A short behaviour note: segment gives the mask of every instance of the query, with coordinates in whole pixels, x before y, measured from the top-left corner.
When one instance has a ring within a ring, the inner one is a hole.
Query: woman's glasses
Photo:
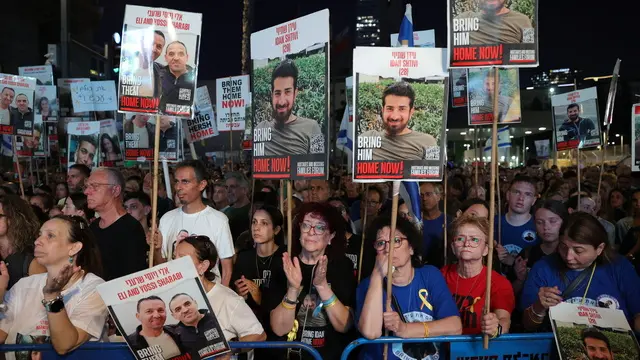
[[[374,249],[379,250],[377,251],[384,250],[386,247],[387,243],[391,242],[389,240],[377,239],[373,244]],[[399,248],[404,240],[408,240],[408,238],[404,237],[398,237],[396,236],[393,240],[393,244],[394,248]]]
[[[477,248],[481,242],[485,241],[477,237],[467,237],[462,235],[458,236],[457,236],[454,240],[454,245],[458,247],[462,247],[466,245],[468,247],[473,248]]]
[[[302,222],[300,226],[301,231],[308,234],[313,227],[315,234],[322,235],[327,230],[327,226],[323,224],[312,225],[305,222]]]

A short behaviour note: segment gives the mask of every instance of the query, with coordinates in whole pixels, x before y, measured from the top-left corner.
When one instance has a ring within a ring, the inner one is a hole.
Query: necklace
[[[258,254],[256,248],[256,268],[257,278],[261,279],[266,280],[264,274],[264,270],[269,271],[270,271],[271,264],[272,262],[273,256],[275,252],[268,256],[263,261],[262,259]],[[258,264],[259,261],[263,266],[264,267],[266,267],[261,274],[260,268]]]
[[[459,307],[459,311],[462,311],[464,300],[470,297],[478,281],[482,276],[482,269],[481,271],[476,277],[468,293],[465,297],[461,299],[461,303]],[[457,266],[456,269],[456,288],[455,295],[459,296],[458,292],[459,280],[461,276],[457,271]],[[467,306],[467,311],[471,306],[475,303],[471,300],[471,304]]]

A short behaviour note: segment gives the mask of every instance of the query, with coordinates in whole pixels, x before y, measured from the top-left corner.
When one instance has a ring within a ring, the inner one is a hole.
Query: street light
[[[116,44],[120,44],[121,41],[121,37],[119,33],[117,32],[116,31],[113,35],[113,39],[115,43]]]
[[[553,94],[555,91],[555,87],[554,89],[553,87],[549,89],[549,92]]]

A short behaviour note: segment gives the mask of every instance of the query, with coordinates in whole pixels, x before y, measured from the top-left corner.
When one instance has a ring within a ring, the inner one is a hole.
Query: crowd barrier
[[[125,342],[111,343],[91,342],[83,345],[70,354],[63,356],[57,355],[50,344],[30,344],[8,345],[0,345],[0,357],[4,352],[23,351],[36,351],[41,352],[41,360],[53,359],[78,360],[82,359],[101,360],[136,360]],[[290,348],[300,349],[308,353],[315,360],[323,360],[318,351],[311,346],[300,342],[229,342],[230,348],[235,349],[279,348],[285,349]]]
[[[449,350],[440,348],[447,351],[448,356],[440,358],[455,360],[549,360],[554,352],[555,343],[553,333],[536,333],[534,334],[506,334],[490,341],[489,349],[484,350],[482,336],[446,336],[427,338],[404,339],[395,337],[383,337],[372,340],[362,338],[351,342],[342,353],[341,360],[347,360],[351,352],[360,346],[371,344],[390,344],[431,343],[450,343]]]

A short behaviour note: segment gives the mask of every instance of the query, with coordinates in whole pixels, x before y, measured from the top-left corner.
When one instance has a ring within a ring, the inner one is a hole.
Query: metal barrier
[[[131,360],[136,359],[125,342],[112,343],[96,342],[88,342],[83,345],[69,354],[63,356],[57,355],[50,344],[22,344],[0,345],[0,353],[18,351],[38,351],[43,353],[42,359],[52,359],[63,358],[66,360],[74,359],[109,360]],[[296,348],[305,351],[309,354],[316,360],[323,360],[318,351],[310,345],[299,342],[286,342],[281,341],[277,342],[229,342],[231,349],[258,349],[262,348],[279,349]]]
[[[346,347],[341,356],[341,360],[347,360],[351,352],[359,346],[368,345],[417,343],[450,343],[447,359],[456,360],[484,359],[491,360],[516,360],[520,359],[537,360],[545,360],[549,359],[555,345],[553,333],[536,333],[532,334],[506,334],[490,341],[489,350],[483,350],[482,336],[446,336],[427,338],[416,338],[406,339],[394,337],[383,337],[371,340],[363,338],[353,341]]]

